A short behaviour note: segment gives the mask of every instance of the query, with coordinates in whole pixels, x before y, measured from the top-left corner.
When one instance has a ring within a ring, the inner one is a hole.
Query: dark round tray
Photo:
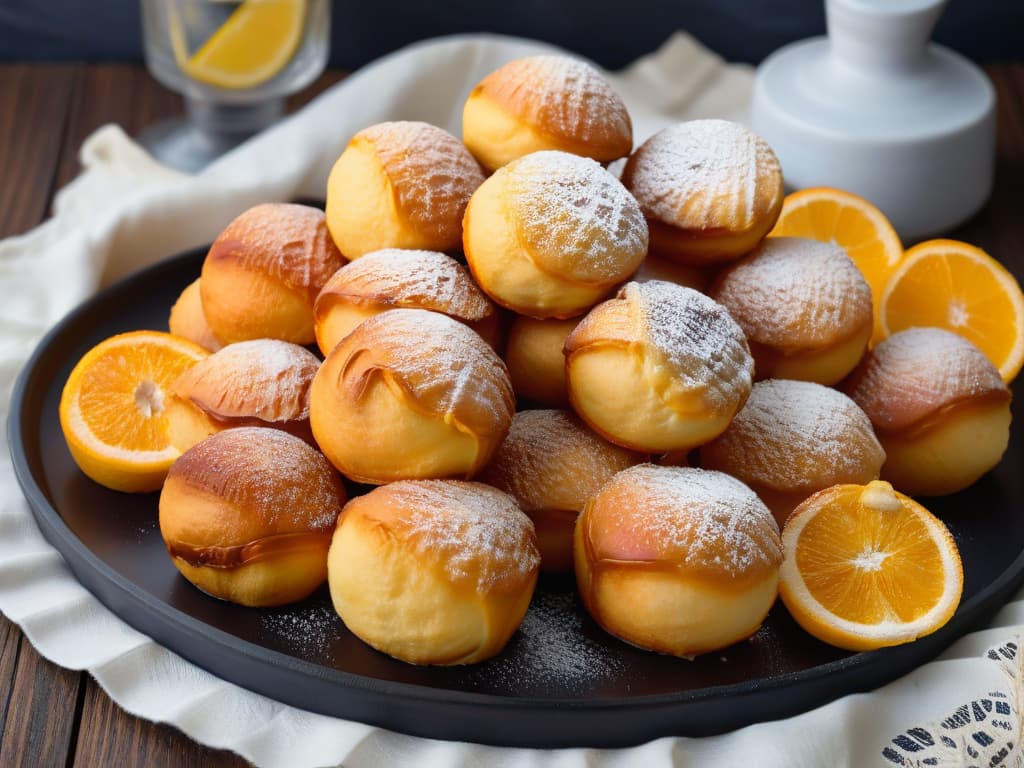
[[[169,308],[182,289],[198,275],[204,251],[194,251],[154,265],[110,287],[71,313],[43,339],[15,385],[8,428],[16,474],[45,537],[60,551],[79,580],[119,617],[185,658],[223,678],[290,705],[422,736],[525,747],[623,747],[666,735],[700,736],[793,715],[848,693],[872,689],[929,660],[958,637],[983,623],[1008,597],[1024,578],[1024,517],[1022,513],[1022,431],[1018,426],[1002,464],[968,491],[927,503],[949,525],[960,548],[965,570],[964,600],[953,619],[941,630],[912,644],[855,655],[822,644],[800,630],[779,602],[759,632],[748,641],[690,661],[644,652],[605,634],[582,610],[571,578],[543,578],[523,625],[500,656],[474,667],[436,668],[411,666],[375,652],[351,635],[333,612],[325,589],[299,604],[280,609],[248,609],[212,599],[189,585],[170,564],[157,526],[157,494],[131,495],[109,491],[88,480],[75,466],[65,446],[56,414],[60,393],[70,369],[88,348],[114,333],[137,329],[165,330]]]

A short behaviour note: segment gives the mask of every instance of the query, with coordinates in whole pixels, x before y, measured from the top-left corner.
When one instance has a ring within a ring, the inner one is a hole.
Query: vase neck
[[[925,60],[928,43],[935,25],[948,0],[826,0],[826,16],[831,56],[834,63],[866,73],[885,73],[896,74],[916,68]]]

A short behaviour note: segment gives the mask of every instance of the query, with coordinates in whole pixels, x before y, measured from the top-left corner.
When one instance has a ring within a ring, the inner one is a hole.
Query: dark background
[[[331,65],[349,70],[412,41],[457,32],[491,32],[530,37],[552,42],[588,57],[609,68],[617,68],[658,47],[676,29],[686,30],[728,60],[755,63],[785,43],[824,32],[823,0],[550,0],[507,2],[477,0],[333,0]],[[45,60],[142,61],[138,0],[0,0],[0,60]],[[1024,59],[1024,0],[951,0],[936,29],[936,40],[982,63]]]

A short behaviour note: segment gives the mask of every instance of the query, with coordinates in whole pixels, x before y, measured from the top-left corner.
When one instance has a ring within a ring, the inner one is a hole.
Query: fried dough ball
[[[694,266],[702,266],[730,261],[752,250],[773,227],[780,214],[784,195],[782,173],[777,157],[765,141],[740,124],[718,119],[683,122],[664,129],[651,137],[632,154],[623,171],[622,181],[638,201],[650,226],[650,255]]]
[[[329,585],[333,604],[339,616],[357,637],[383,653],[414,664],[449,665],[477,663],[500,652],[523,619],[535,587],[540,559],[532,523],[510,496],[487,485],[457,481],[423,480],[395,482],[356,498],[346,506],[335,531],[328,559]]]
[[[492,172],[512,161],[536,151],[557,150],[588,157],[604,164],[627,155],[632,147],[632,131],[630,117],[622,100],[599,71],[579,59],[557,55],[539,55],[510,62],[485,77],[470,93],[463,111],[463,141],[487,171]]]
[[[769,510],[747,486],[729,475],[699,469],[642,464],[618,473],[590,500],[578,520],[575,533],[576,572],[580,593],[587,610],[605,630],[635,645],[670,655],[690,657],[728,646],[755,634],[776,599],[782,554],[779,530]]]
[[[352,138],[330,172],[326,196],[326,221],[334,242],[347,259],[354,260],[368,253],[386,248],[419,249],[442,251],[458,250],[462,239],[462,220],[469,197],[485,179],[479,165],[460,141],[442,129],[424,122],[399,121],[379,123],[362,130]]]
[[[870,419],[887,454],[880,476],[903,492],[916,495],[944,495],[966,488],[999,463],[1009,443],[1011,393],[994,365],[973,343],[954,333],[938,328],[914,328],[899,332],[878,344],[844,384],[845,391],[861,406]]]
[[[635,272],[647,252],[647,226],[635,200],[616,178],[591,159],[556,151],[532,153],[504,166],[478,188],[466,209],[463,245],[468,264],[480,287],[499,304],[518,313],[538,318],[567,318],[582,314]]]

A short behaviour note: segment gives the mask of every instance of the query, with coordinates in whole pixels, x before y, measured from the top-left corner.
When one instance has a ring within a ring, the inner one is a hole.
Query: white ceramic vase
[[[787,187],[834,186],[862,195],[880,208],[890,219],[906,244],[953,229],[982,207],[991,192],[995,153],[995,90],[984,73],[974,64],[952,51],[929,42],[933,27],[945,6],[945,0],[826,0],[828,36],[794,43],[775,52],[758,67],[752,110],[752,128],[770,143],[780,158]]]

